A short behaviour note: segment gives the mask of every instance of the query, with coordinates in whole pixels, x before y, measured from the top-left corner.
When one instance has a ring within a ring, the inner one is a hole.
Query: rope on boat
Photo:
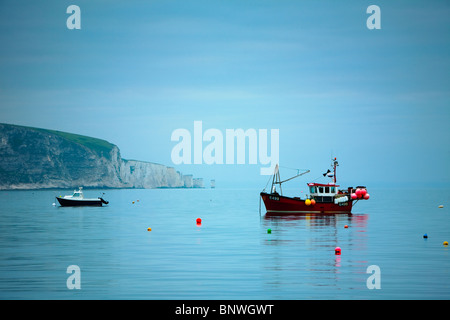
[[[267,187],[267,186],[272,179],[272,176],[270,176],[265,186],[262,191],[265,192]]]

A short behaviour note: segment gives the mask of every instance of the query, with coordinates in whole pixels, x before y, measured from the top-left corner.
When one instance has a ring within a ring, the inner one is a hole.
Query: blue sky
[[[118,145],[124,158],[162,163],[171,166],[171,150],[177,144],[169,139],[176,128],[185,128],[193,132],[193,121],[202,120],[203,128],[230,129],[280,129],[280,163],[286,167],[311,169],[311,173],[301,183],[317,178],[330,165],[330,155],[336,156],[340,162],[338,181],[345,185],[403,186],[450,182],[449,158],[450,82],[450,5],[448,1],[301,1],[297,0],[123,1],[4,1],[0,1],[0,122],[55,129],[102,138]],[[239,183],[262,187],[268,178],[259,175],[259,165],[177,165],[178,170],[208,179],[216,178],[218,186]],[[381,30],[370,30],[366,28],[367,6],[377,4],[381,10]],[[81,30],[68,30],[66,7],[76,3],[81,9]]]

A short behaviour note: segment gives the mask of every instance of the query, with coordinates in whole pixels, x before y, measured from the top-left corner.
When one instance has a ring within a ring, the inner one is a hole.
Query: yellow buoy
[[[444,206],[443,205],[439,205],[438,208],[443,208]]]
[[[305,205],[309,206],[311,204],[311,200],[310,199],[306,199],[305,201]]]
[[[132,205],[133,204],[136,202],[132,201]]]
[[[148,231],[152,231],[152,229],[150,227],[146,230]]]
[[[448,246],[448,241],[444,241],[443,244],[444,246]]]

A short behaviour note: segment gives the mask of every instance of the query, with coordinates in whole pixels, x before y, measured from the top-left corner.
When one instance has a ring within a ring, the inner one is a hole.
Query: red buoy
[[[335,254],[337,255],[341,255],[341,248],[340,247],[336,247],[335,250]]]
[[[201,224],[202,221],[201,218],[197,218],[196,221],[197,224]]]
[[[357,196],[356,193],[352,193],[351,195],[351,199],[355,200],[356,198],[357,200]]]
[[[371,197],[370,196],[367,192],[364,196],[364,199],[367,200]]]

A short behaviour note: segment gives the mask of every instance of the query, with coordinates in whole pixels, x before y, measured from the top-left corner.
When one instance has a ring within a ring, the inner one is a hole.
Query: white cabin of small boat
[[[83,198],[83,194],[80,192],[75,191],[72,196],[73,198],[77,197],[75,198]]]
[[[69,198],[84,199],[84,196],[82,191],[82,187],[80,187],[79,190],[74,190],[73,194],[71,195],[67,195],[63,197],[65,198]]]

